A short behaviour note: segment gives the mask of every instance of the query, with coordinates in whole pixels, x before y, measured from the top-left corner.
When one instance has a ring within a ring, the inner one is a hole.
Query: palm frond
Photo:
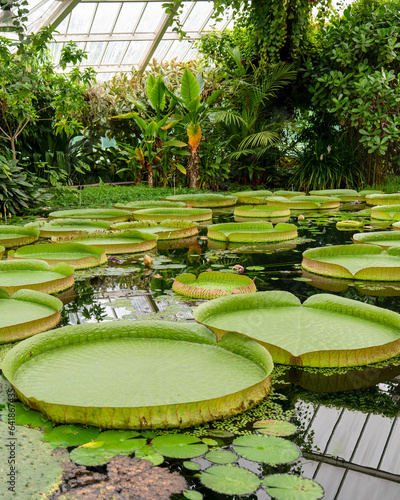
[[[225,111],[221,110],[216,112],[211,115],[212,119],[216,122],[222,122],[229,126],[233,124],[238,126],[242,124],[246,125],[246,122],[242,117],[231,111]]]
[[[265,130],[248,136],[242,140],[238,147],[239,150],[243,150],[251,148],[270,146],[271,144],[275,143],[279,140],[279,136],[276,132]]]

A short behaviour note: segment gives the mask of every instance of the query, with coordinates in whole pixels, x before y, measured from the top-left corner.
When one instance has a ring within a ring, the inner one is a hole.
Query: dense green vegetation
[[[76,66],[67,74],[58,74],[47,48],[52,39],[51,29],[45,29],[36,35],[26,35],[26,1],[13,0],[19,11],[13,29],[18,35],[16,42],[0,37],[0,143],[2,154],[0,163],[1,213],[19,213],[40,205],[69,206],[77,203],[86,206],[86,201],[67,186],[97,183],[132,182],[156,187],[222,190],[262,188],[310,189],[385,187],[391,193],[399,188],[399,102],[400,18],[398,1],[358,0],[342,13],[335,12],[329,1],[292,0],[284,4],[277,0],[214,0],[216,16],[229,6],[237,13],[234,28],[223,33],[209,32],[198,42],[199,60],[186,63],[153,62],[144,73],[121,74],[104,83],[96,83],[94,70],[79,71]],[[60,66],[64,68],[85,58],[86,54],[71,42],[62,49]],[[96,193],[93,206],[109,205],[108,200],[99,199]],[[55,198],[51,201],[43,188],[50,188]],[[118,198],[111,202],[129,202],[132,198]],[[149,199],[139,193],[138,199]]]

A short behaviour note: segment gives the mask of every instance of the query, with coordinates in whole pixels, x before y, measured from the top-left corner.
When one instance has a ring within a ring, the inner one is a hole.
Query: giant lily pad
[[[238,254],[247,254],[266,253],[286,251],[292,250],[296,248],[297,244],[290,241],[284,241],[273,243],[256,243],[252,244],[248,243],[240,243],[225,241],[220,241],[216,240],[208,239],[207,244],[209,249],[216,250],[223,250],[227,249]]]
[[[217,345],[215,335],[208,329],[200,325],[155,321],[116,321],[108,323],[75,325],[55,330],[20,343],[7,353],[2,365],[3,372],[14,387],[23,403],[42,411],[53,421],[61,423],[81,423],[108,428],[129,428],[184,427],[226,417],[243,411],[261,401],[270,390],[270,375],[273,365],[269,353],[260,345],[235,333],[230,334]]]
[[[175,278],[172,288],[177,293],[194,298],[209,299],[216,298],[224,295],[250,293],[256,291],[256,287],[253,280],[246,276],[239,275],[235,273],[213,272],[204,272],[199,275],[197,279],[194,274],[189,273],[183,274]]]
[[[281,437],[254,434],[252,435],[246,435],[236,438],[233,442],[234,451],[246,459],[258,462],[266,463],[274,465],[293,462],[293,461],[298,459],[300,455],[300,451],[295,444]]]
[[[0,225],[0,245],[6,248],[20,246],[29,244],[34,242],[38,240],[39,236],[39,232],[37,228],[16,226]]]
[[[254,339],[266,347],[276,363],[321,367],[358,366],[387,359],[400,353],[400,314],[353,300],[327,294],[317,294],[309,298],[301,305],[299,299],[289,292],[279,291],[269,291],[235,296],[225,296],[205,303],[196,308],[193,314],[195,319],[213,329],[220,338],[228,331],[235,331]]]
[[[369,194],[365,196],[365,198],[366,204],[371,206],[378,205],[399,205],[400,203],[400,193],[396,193],[392,194]]]
[[[303,252],[303,256],[302,267],[308,271],[317,274],[339,278],[366,280],[387,281],[395,281],[400,280],[400,248],[389,248],[385,250],[376,245],[365,244],[363,245],[339,245],[309,249]]]
[[[237,201],[237,197],[230,195],[224,195],[213,193],[202,193],[198,194],[187,194],[167,196],[164,200],[171,201],[175,201],[184,202],[188,205],[190,205],[195,208],[212,208],[230,206],[235,205]]]
[[[114,222],[121,222],[129,220],[131,214],[125,210],[111,209],[107,208],[103,209],[99,208],[91,208],[89,209],[82,209],[64,210],[52,212],[49,214],[49,218],[52,219],[66,218],[83,219],[100,220]]]
[[[354,234],[352,238],[355,243],[363,243],[377,245],[385,249],[392,247],[400,247],[400,233],[395,231],[376,231],[378,232],[362,233]]]
[[[254,191],[244,191],[232,193],[232,195],[237,197],[239,203],[248,204],[264,204],[266,197],[272,196],[272,192],[268,190],[258,190]]]
[[[158,241],[163,240],[172,240],[190,237],[198,234],[198,227],[196,223],[188,221],[172,220],[166,220],[159,224],[151,221],[137,221],[113,224],[111,227],[112,230],[116,230],[135,229],[145,233],[156,234],[158,237]]]
[[[208,237],[215,240],[242,243],[246,242],[255,243],[282,241],[292,239],[297,237],[297,228],[294,224],[279,223],[274,226],[269,222],[250,222],[246,223],[225,223],[208,226]]]
[[[196,221],[210,220],[212,217],[212,210],[208,209],[198,208],[156,208],[152,209],[148,209],[138,210],[131,214],[134,220],[162,222],[170,219],[173,220],[183,220],[195,222]]]
[[[266,477],[262,482],[263,486],[267,487],[267,491],[270,496],[275,499],[280,500],[318,500],[324,498],[324,490],[319,484],[312,480],[291,474],[274,474]]]
[[[38,259],[46,261],[51,266],[63,261],[76,269],[83,269],[100,265],[107,261],[106,253],[100,248],[95,247],[78,243],[48,243],[46,244],[25,246],[16,250],[10,250],[8,253],[8,259]]]
[[[64,263],[58,263],[51,270],[49,264],[40,260],[10,260],[8,261],[0,261],[0,287],[4,288],[9,294],[11,294],[22,288],[39,291],[45,293],[56,293],[71,287],[74,283],[74,278],[73,276],[74,268]]]
[[[63,305],[60,300],[50,295],[36,291],[22,289],[17,291],[11,296],[3,289],[0,288],[0,343],[10,342],[23,339],[44,331],[55,327],[61,319],[60,312]]]
[[[389,221],[400,221],[400,204],[394,205],[382,205],[374,206],[371,210],[371,218],[380,220]]]
[[[143,252],[155,248],[157,245],[157,241],[158,235],[150,234],[134,230],[127,230],[125,231],[97,232],[97,233],[80,234],[63,237],[52,237],[52,240],[56,242],[66,242],[68,241],[100,248],[104,250],[108,254],[113,254],[134,253]]]
[[[290,215],[290,208],[276,207],[272,205],[263,205],[262,207],[258,206],[250,205],[243,206],[235,207],[234,211],[234,215],[239,217],[248,218],[268,218],[285,217]]]
[[[135,201],[124,204],[118,203],[114,205],[114,208],[121,210],[126,210],[132,212],[142,209],[153,208],[172,208],[183,207],[187,204],[183,202],[176,202],[160,200],[142,200],[140,201]]]
[[[340,198],[340,200],[344,202],[357,201],[364,201],[366,195],[360,195],[356,190],[350,189],[328,189],[324,190],[316,190],[310,191],[309,195],[316,196],[327,196],[331,197],[331,196],[335,197]]]
[[[0,260],[1,260],[5,250],[5,247],[0,245]]]
[[[325,210],[332,209],[340,207],[340,198],[321,196],[294,196],[289,199],[281,196],[272,196],[267,199],[267,204],[272,205],[288,208],[296,210]]]
[[[38,221],[39,222],[30,223],[25,227],[32,226],[38,228],[40,232],[40,237],[49,238],[53,236],[57,236],[73,234],[84,232],[106,231],[110,226],[112,222],[102,221],[98,221],[87,219],[75,219],[55,219],[48,222]]]
[[[290,198],[302,196],[306,196],[306,193],[301,191],[280,190],[279,190],[273,193],[274,196],[278,196],[286,198]]]

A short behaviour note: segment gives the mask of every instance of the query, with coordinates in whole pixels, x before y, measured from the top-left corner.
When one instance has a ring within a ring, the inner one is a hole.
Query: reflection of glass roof
[[[81,63],[81,67],[92,66],[99,73],[99,79],[104,80],[116,73],[132,71],[132,67],[143,70],[154,57],[158,61],[176,58],[176,62],[187,61],[195,58],[197,51],[193,43],[201,37],[201,33],[214,26],[221,31],[233,23],[231,11],[227,11],[223,19],[216,21],[210,18],[213,12],[212,2],[203,0],[181,2],[179,18],[183,31],[187,33],[186,38],[181,41],[171,25],[171,14],[166,14],[160,1],[145,1],[91,0],[29,0],[28,31],[37,32],[40,28],[51,24],[56,27],[55,41],[51,48],[57,63],[62,45],[73,40],[78,46],[88,52],[88,58]]]

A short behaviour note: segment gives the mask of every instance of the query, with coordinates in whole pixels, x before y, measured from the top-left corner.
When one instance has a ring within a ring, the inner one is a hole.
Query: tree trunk
[[[10,139],[11,144],[12,156],[12,157],[15,161],[17,157],[16,155],[15,140],[15,136],[12,136]]]
[[[148,183],[149,187],[153,187],[153,168],[151,163],[148,163]]]
[[[188,158],[187,178],[188,180],[189,188],[194,188],[199,189],[199,171],[200,159],[199,154],[197,149],[193,152],[192,147],[191,149],[189,145],[191,155]]]

